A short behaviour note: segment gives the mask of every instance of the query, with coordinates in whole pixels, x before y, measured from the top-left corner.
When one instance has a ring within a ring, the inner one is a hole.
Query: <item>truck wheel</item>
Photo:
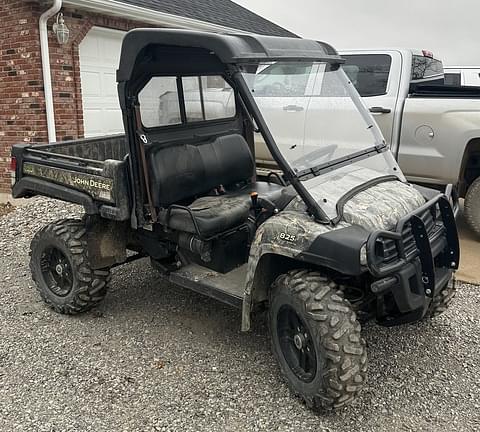
[[[316,272],[305,270],[294,270],[279,277],[273,285],[270,296],[269,321],[274,354],[279,364],[281,372],[292,390],[303,399],[310,408],[318,411],[338,408],[352,401],[356,396],[365,382],[367,369],[367,358],[366,345],[360,334],[361,328],[349,303],[337,289],[337,284]]]
[[[66,219],[50,224],[38,231],[31,242],[30,255],[30,266],[32,277],[43,300],[57,312],[64,314],[75,314],[87,311],[93,307],[104,298],[110,278],[110,269],[92,269],[89,262],[86,238],[86,231],[84,223],[80,220]]]
[[[466,194],[464,204],[464,213],[466,221],[469,226],[476,234],[480,236],[480,176],[470,185]]]
[[[441,314],[447,310],[452,300],[455,296],[456,292],[456,288],[455,279],[452,277],[448,283],[443,287],[436,292],[429,307],[425,316],[427,318],[432,318],[437,316]]]

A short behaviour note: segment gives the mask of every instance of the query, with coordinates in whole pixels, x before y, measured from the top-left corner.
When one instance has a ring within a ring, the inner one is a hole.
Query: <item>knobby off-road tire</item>
[[[89,261],[85,226],[83,221],[74,219],[64,219],[48,225],[36,233],[31,243],[30,252],[30,266],[32,277],[43,300],[57,312],[64,314],[76,314],[90,310],[102,300],[105,296],[110,278],[110,269],[92,269]]]
[[[433,318],[441,314],[447,310],[452,300],[455,296],[456,292],[456,284],[454,279],[452,278],[447,284],[436,292],[429,307],[425,316],[425,318]]]
[[[464,213],[467,223],[472,230],[480,237],[480,176],[472,183],[468,189],[467,193],[465,197],[464,206]]]
[[[283,375],[293,392],[302,398],[311,409],[321,411],[339,408],[352,401],[356,397],[366,380],[367,368],[367,355],[365,342],[361,337],[361,327],[357,320],[355,313],[334,282],[316,272],[305,270],[293,270],[279,277],[272,286],[270,297],[269,320],[273,350]],[[301,325],[290,325],[289,321],[293,316],[294,311]],[[308,361],[304,360],[303,353],[311,353],[307,357]],[[315,356],[311,355],[312,347],[315,351]],[[295,355],[300,359],[295,362]],[[301,332],[295,334],[299,327]]]

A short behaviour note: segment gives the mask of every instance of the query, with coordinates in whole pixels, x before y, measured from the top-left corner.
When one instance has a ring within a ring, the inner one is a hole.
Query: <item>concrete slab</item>
[[[460,267],[456,274],[458,280],[476,284],[480,284],[480,236],[477,235],[468,227],[462,214],[458,218],[457,223],[460,239]]]
[[[7,193],[0,193],[0,203],[6,203],[8,202],[15,206],[19,206],[25,204],[29,202],[29,200],[21,198],[19,199],[14,199],[11,194]]]

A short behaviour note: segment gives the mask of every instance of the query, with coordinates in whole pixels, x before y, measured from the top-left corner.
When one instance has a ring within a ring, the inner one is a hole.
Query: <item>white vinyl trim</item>
[[[56,142],[56,134],[54,110],[50,63],[48,39],[47,20],[60,11],[62,4],[62,0],[54,0],[54,4],[39,17],[39,29],[40,45],[44,91],[45,104],[46,108],[47,130],[49,142]]]
[[[182,16],[170,14],[149,9],[142,7],[113,0],[64,0],[64,5],[83,9],[112,16],[116,16],[139,21],[160,26],[217,32],[252,33],[232,28]]]

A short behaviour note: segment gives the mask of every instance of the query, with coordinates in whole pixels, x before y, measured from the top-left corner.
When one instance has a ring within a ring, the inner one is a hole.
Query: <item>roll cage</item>
[[[137,29],[128,33],[123,40],[119,68],[117,72],[118,90],[130,152],[132,194],[134,205],[132,213],[132,225],[136,226],[155,221],[155,211],[150,198],[148,172],[145,161],[145,148],[149,145],[148,136],[142,129],[138,108],[138,93],[153,76],[176,76],[221,75],[234,91],[237,116],[233,123],[223,122],[223,127],[233,129],[243,134],[250,145],[254,156],[253,131],[257,127],[274,159],[284,174],[286,180],[290,182],[305,203],[310,214],[320,223],[332,223],[324,211],[308,192],[300,180],[307,175],[317,176],[324,167],[319,167],[308,173],[294,171],[281,154],[241,72],[242,65],[249,63],[284,61],[300,61],[325,62],[336,68],[344,62],[332,46],[325,43],[307,39],[238,34],[219,34],[182,30],[160,29]],[[209,121],[207,125],[183,125],[183,129],[189,131],[191,136],[200,136],[205,133],[218,133],[214,126],[222,121]],[[377,145],[369,151],[378,153],[387,149],[379,132]],[[164,128],[155,131],[156,138],[173,132],[172,128]],[[183,94],[179,92],[180,105],[184,104]],[[150,205],[145,217],[145,201]],[[362,102],[354,100],[356,104]]]

